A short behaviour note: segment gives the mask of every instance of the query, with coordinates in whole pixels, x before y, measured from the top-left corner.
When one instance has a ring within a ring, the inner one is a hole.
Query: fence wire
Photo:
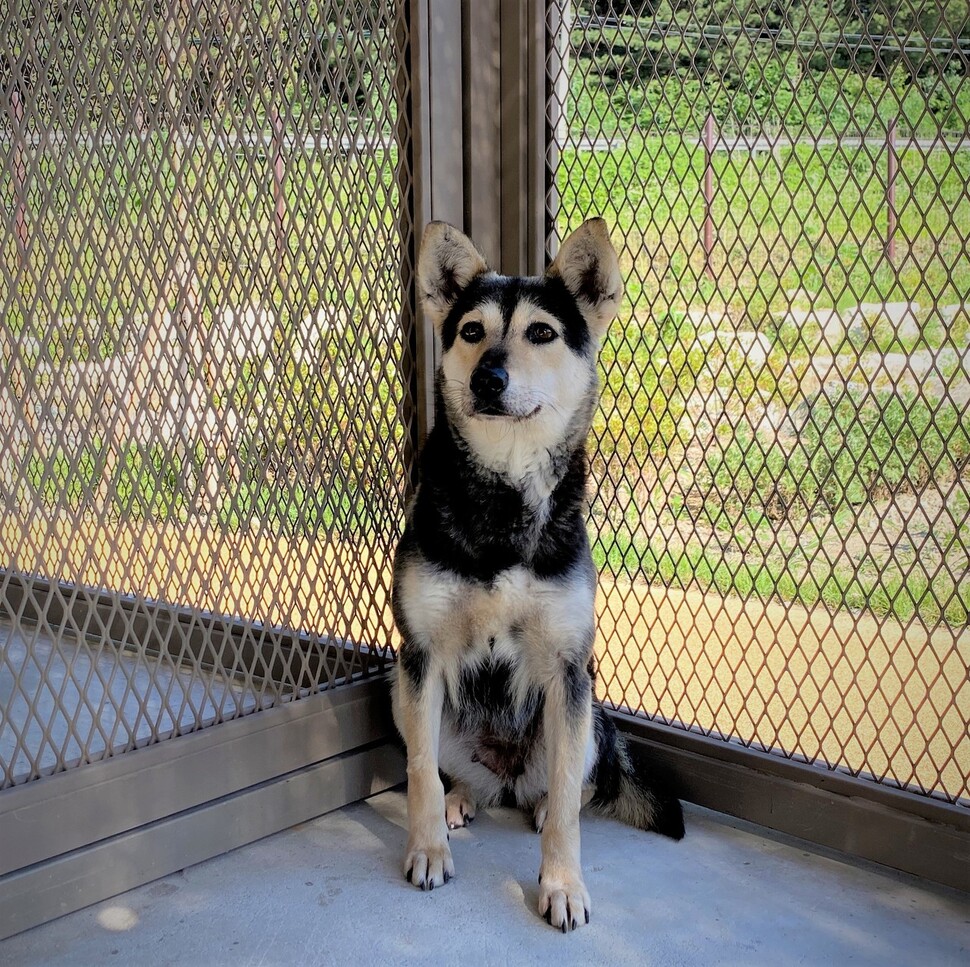
[[[549,82],[550,245],[591,213],[609,219],[627,280],[627,302],[603,352],[604,403],[595,425],[593,525],[603,588],[599,606],[601,691],[610,703],[683,728],[954,802],[970,803],[970,628],[970,195],[970,26],[965,5],[936,3],[808,4],[618,2],[551,4]]]
[[[0,788],[332,686],[381,663],[390,636],[388,554],[400,526],[410,452],[411,335],[402,321],[409,276],[405,197],[408,193],[405,29],[395,0],[306,3],[97,0],[82,4],[4,3],[0,17],[0,194],[3,223],[0,288]]]

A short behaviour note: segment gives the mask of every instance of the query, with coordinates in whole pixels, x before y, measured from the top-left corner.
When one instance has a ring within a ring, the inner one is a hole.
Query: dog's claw
[[[445,804],[446,824],[449,829],[458,829],[466,826],[475,818],[476,810],[476,805],[470,791],[458,784],[445,796]]]
[[[408,851],[404,866],[406,879],[413,885],[425,891],[430,891],[447,882],[454,872],[454,866],[448,842],[439,842],[424,848],[413,848]]]
[[[539,907],[540,915],[552,926],[564,933],[578,929],[582,924],[590,922],[589,898],[581,878],[577,875],[572,876],[559,874],[555,871],[547,871],[540,888]],[[583,911],[582,919],[579,911]]]

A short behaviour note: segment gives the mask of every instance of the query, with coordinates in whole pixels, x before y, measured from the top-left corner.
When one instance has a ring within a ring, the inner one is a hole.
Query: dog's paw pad
[[[449,845],[445,842],[421,848],[413,848],[408,851],[404,865],[405,875],[408,881],[418,888],[428,891],[445,884],[454,876],[454,866]]]
[[[543,877],[540,889],[538,912],[550,925],[564,933],[590,922],[590,899],[582,880],[578,878],[554,881],[548,877]]]
[[[467,826],[476,816],[476,802],[466,794],[453,789],[445,798],[445,806],[446,822],[449,829],[455,829]]]

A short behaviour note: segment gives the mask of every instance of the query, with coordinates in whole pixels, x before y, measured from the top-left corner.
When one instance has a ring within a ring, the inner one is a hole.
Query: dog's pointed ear
[[[601,336],[618,312],[623,290],[618,259],[604,219],[596,217],[588,220],[566,238],[548,271],[549,276],[561,278],[570,292],[576,299],[580,309],[597,336]]]
[[[418,256],[417,279],[419,290],[426,312],[436,328],[440,326],[460,294],[476,276],[488,271],[487,263],[472,241],[458,229],[444,222],[432,220],[425,229]]]

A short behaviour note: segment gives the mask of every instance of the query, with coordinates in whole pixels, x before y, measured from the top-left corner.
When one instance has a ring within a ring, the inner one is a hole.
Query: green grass
[[[378,520],[373,494],[365,486],[350,488],[340,481],[338,473],[326,473],[293,481],[267,467],[272,461],[266,445],[254,443],[237,454],[242,477],[220,495],[214,516],[227,528],[246,528],[258,524],[273,533],[301,537],[333,530],[341,534],[359,537],[388,528]],[[130,445],[124,449],[108,483],[111,500],[108,513],[129,519],[180,520],[200,510],[209,456],[201,445],[187,458],[177,451],[160,445],[144,446]],[[47,461],[34,454],[28,461],[26,479],[45,503],[81,508],[88,495],[97,491],[105,469],[103,450],[95,440],[92,446],[72,455],[76,466],[61,452]]]
[[[950,479],[970,462],[970,415],[950,403],[931,404],[914,396],[851,390],[835,402],[822,395],[809,402],[795,444],[783,445],[777,440],[762,441],[744,424],[712,447],[705,460],[710,485],[740,506],[764,495],[776,495],[786,507],[800,501],[811,512],[820,504],[834,514],[847,506],[857,506],[875,498],[919,490],[935,477]]]
[[[882,172],[865,148],[799,147],[779,151],[775,156],[715,153],[713,281],[706,277],[702,241],[705,212],[703,199],[704,151],[677,135],[647,137],[632,132],[619,147],[591,152],[563,151],[557,179],[561,208],[558,224],[561,235],[595,212],[612,223],[627,277],[628,305],[656,316],[701,304],[730,308],[746,314],[754,324],[791,302],[793,293],[816,307],[846,307],[863,302],[913,300],[928,304],[960,301],[970,296],[970,262],[964,226],[970,224],[970,198],[964,188],[970,179],[970,149],[955,153],[902,150],[898,193],[898,262],[892,266],[883,255],[888,220]]]
[[[959,625],[970,622],[970,575],[966,567],[966,549],[970,544],[970,503],[965,489],[953,485],[970,461],[970,413],[949,403],[931,404],[911,396],[854,392],[836,402],[819,395],[808,407],[796,437],[785,444],[759,436],[744,424],[714,441],[690,481],[703,497],[692,508],[681,496],[669,498],[658,487],[646,492],[629,476],[594,504],[596,564],[618,576],[631,575],[670,585],[715,589],[721,592],[872,611],[906,621],[916,616],[930,623],[940,620]],[[887,507],[902,496],[912,508],[896,526],[885,515]],[[923,491],[935,492],[936,484],[949,496],[942,503],[926,502]],[[894,526],[899,527],[899,540],[889,539]],[[927,510],[912,518],[921,503]],[[923,534],[916,546],[912,533]]]
[[[0,245],[5,276],[16,283],[4,303],[5,323],[16,335],[28,319],[45,321],[48,328],[39,333],[55,361],[65,356],[80,360],[114,351],[125,319],[152,311],[162,283],[186,279],[179,262],[186,252],[197,271],[202,308],[262,301],[295,320],[321,304],[352,305],[355,311],[397,304],[400,298],[396,152],[298,152],[288,157],[283,181],[286,216],[282,260],[278,256],[271,158],[262,146],[209,150],[199,144],[186,151],[179,167],[163,136],[129,139],[104,152],[80,147],[39,154],[40,175],[32,180],[26,199],[30,240],[26,264],[22,266],[12,233]],[[96,345],[90,345],[83,322],[92,317],[109,322]],[[0,166],[0,197],[10,198],[13,191],[9,166]],[[76,318],[82,325],[66,330],[62,321]]]
[[[599,566],[615,574],[739,594],[859,609],[900,618],[968,624],[970,581],[964,561],[970,542],[970,508],[965,507],[968,417],[957,407],[849,387],[849,397],[832,401],[805,388],[812,361],[821,356],[937,351],[935,379],[964,379],[960,358],[970,345],[970,313],[945,321],[934,308],[969,300],[970,150],[925,152],[909,148],[898,151],[896,264],[887,260],[886,158],[879,146],[798,145],[759,155],[714,153],[714,248],[708,277],[703,248],[705,154],[696,139],[709,111],[722,124],[786,125],[794,138],[866,130],[878,141],[891,117],[925,137],[970,123],[970,85],[960,83],[949,103],[934,99],[928,84],[890,84],[849,73],[776,79],[781,96],[726,97],[725,88],[678,78],[652,82],[629,72],[636,36],[609,30],[578,58],[567,110],[572,137],[613,138],[610,148],[563,151],[557,171],[560,238],[591,214],[603,215],[612,226],[626,282],[626,301],[603,349],[604,399],[594,424],[594,553]],[[929,485],[949,491],[946,512],[931,520],[924,559],[908,560],[902,543],[876,551],[847,550],[860,523],[888,513],[893,500]],[[885,319],[854,325],[839,335],[786,315],[789,309],[843,309],[863,303],[920,303],[918,325],[901,336]],[[731,317],[725,328],[762,334],[768,345],[765,362],[705,343],[698,310]],[[795,443],[759,440],[752,426],[769,405],[787,412],[799,426]],[[723,400],[729,428],[707,437],[688,409],[698,399]],[[799,545],[819,532],[814,551]]]

